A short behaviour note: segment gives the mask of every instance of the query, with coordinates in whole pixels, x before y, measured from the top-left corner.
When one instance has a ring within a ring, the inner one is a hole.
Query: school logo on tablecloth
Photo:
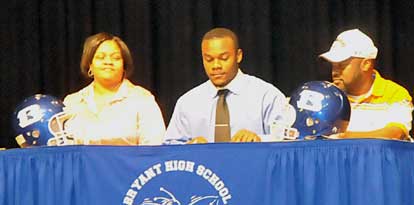
[[[197,164],[193,161],[181,160],[171,160],[159,163],[153,165],[141,173],[139,173],[137,178],[131,184],[123,199],[123,205],[223,205],[228,204],[231,200],[232,196],[229,189],[223,180],[212,170],[201,164]]]

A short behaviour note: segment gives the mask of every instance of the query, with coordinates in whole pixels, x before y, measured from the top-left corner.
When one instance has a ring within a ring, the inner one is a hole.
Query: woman
[[[75,93],[66,96],[64,100],[65,110],[72,118],[65,125],[74,135],[76,144],[117,145],[158,145],[162,143],[165,130],[165,126],[160,109],[153,96],[149,91],[139,86],[132,84],[127,78],[132,72],[134,68],[132,58],[129,50],[125,43],[118,37],[102,32],[87,38],[85,42],[80,66],[82,74],[94,80],[88,86]]]

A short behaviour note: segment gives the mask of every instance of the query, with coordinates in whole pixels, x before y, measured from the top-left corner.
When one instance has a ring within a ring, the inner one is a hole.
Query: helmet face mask
[[[59,112],[52,116],[49,121],[48,126],[49,130],[53,135],[54,137],[49,139],[47,143],[48,147],[49,146],[74,145],[74,138],[72,132],[70,132],[68,128],[66,123],[73,118],[66,113],[64,112]]]
[[[287,120],[289,122],[284,125],[281,122],[286,120],[275,121],[272,126],[274,131],[276,126],[280,130],[284,127],[284,131],[279,131],[272,134],[277,136],[277,138],[292,139],[315,139],[319,137],[325,137],[329,138],[330,135],[341,133],[346,131],[350,117],[350,104],[345,93],[338,88],[332,83],[324,81],[311,81],[304,84],[298,88],[291,94],[288,107],[289,112],[283,111],[281,114],[283,119],[294,118],[294,120]],[[296,130],[296,133],[290,134]],[[291,133],[287,135],[286,133]]]
[[[63,111],[64,106],[62,102],[53,96],[38,94],[27,98],[17,106],[13,115],[12,124],[15,131],[17,143],[22,147],[41,146],[64,145],[73,144],[73,138],[69,133],[65,131],[64,123],[69,119]]]

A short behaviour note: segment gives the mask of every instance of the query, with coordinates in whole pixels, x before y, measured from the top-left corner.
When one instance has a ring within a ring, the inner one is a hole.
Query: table
[[[293,205],[297,204],[316,205],[337,205],[348,204],[357,205],[414,204],[414,144],[400,141],[363,139],[361,140],[321,140],[290,142],[260,143],[243,143],[233,144],[225,143],[190,145],[148,146],[75,146],[16,149],[0,151],[0,204],[37,205],[64,205],[85,204],[112,205],[116,204],[131,205],[219,205],[223,204],[242,205]]]

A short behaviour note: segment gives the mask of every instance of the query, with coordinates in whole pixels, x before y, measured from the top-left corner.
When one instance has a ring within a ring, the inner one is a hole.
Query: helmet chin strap
[[[299,135],[299,131],[295,128],[288,126],[282,123],[274,122],[273,122],[270,127],[270,130],[271,136],[274,141],[293,140],[298,139]]]

